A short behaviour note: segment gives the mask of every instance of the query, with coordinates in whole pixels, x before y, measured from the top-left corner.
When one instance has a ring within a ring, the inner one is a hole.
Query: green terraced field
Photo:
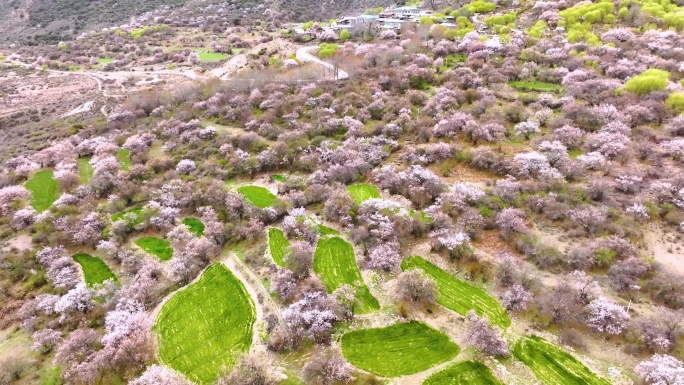
[[[513,81],[508,83],[511,86],[518,89],[534,91],[558,91],[563,89],[563,87],[559,85],[550,83],[546,83],[537,81]]]
[[[202,236],[204,232],[205,226],[199,219],[190,217],[184,219],[183,222],[190,232],[197,236],[197,237],[201,237]]]
[[[92,179],[94,172],[93,166],[89,163],[91,158],[89,157],[85,157],[83,158],[79,158],[77,162],[79,176],[79,180],[81,184],[87,184]]]
[[[256,320],[255,306],[244,285],[223,264],[217,263],[208,268],[197,282],[176,294],[164,304],[157,318],[154,328],[159,337],[159,357],[163,363],[184,374],[192,380],[201,384],[213,383],[224,369],[231,370],[240,354],[247,352],[252,344],[253,326]]]
[[[347,186],[347,190],[348,190],[353,200],[358,204],[360,204],[369,199],[374,198],[379,198],[381,197],[377,189],[374,185],[363,183],[358,183]]]
[[[277,200],[277,197],[271,193],[268,189],[262,187],[256,186],[242,186],[237,189],[239,193],[245,197],[245,199],[255,206],[257,207],[264,208],[272,206]]]
[[[275,262],[280,266],[286,266],[285,257],[287,253],[290,246],[290,243],[285,236],[281,230],[277,228],[269,228],[269,246],[271,254]]]
[[[334,235],[338,235],[341,233],[340,232],[330,227],[323,225],[318,225],[318,232],[321,236]]]
[[[430,376],[423,383],[423,385],[504,385],[492,373],[489,368],[480,362],[476,361],[465,361],[460,362]]]
[[[81,265],[84,275],[86,284],[89,286],[102,283],[107,280],[111,279],[117,281],[118,279],[107,265],[100,258],[84,253],[77,253],[71,257]]]
[[[521,338],[516,344],[513,350],[513,355],[528,366],[534,373],[539,380],[548,385],[610,385],[610,383],[589,370],[585,365],[568,353],[564,351],[559,347],[539,337],[533,336]]]
[[[359,313],[365,313],[379,309],[379,304],[376,298],[372,296],[368,289],[363,282],[361,274],[356,262],[352,245],[339,237],[332,237],[325,239],[320,239],[314,255],[313,269],[329,292],[331,292],[345,284],[348,284],[356,287],[356,293],[355,310]]]
[[[199,54],[200,60],[202,62],[217,62],[225,59],[229,57],[229,56],[225,54],[211,53],[207,53],[203,54]]]
[[[131,164],[130,151],[127,149],[119,149],[117,153],[117,158],[122,167],[122,170],[126,171],[130,168]]]
[[[384,328],[366,329],[349,332],[342,337],[342,350],[345,357],[350,363],[359,368],[386,377],[393,377],[420,372],[452,359],[460,352],[460,348],[444,334],[422,323],[415,321],[405,323],[398,323]]]
[[[171,259],[173,255],[173,250],[170,245],[169,241],[155,237],[143,237],[136,240],[135,243],[146,252],[156,256],[162,261],[167,261]]]
[[[471,308],[479,315],[486,315],[492,323],[505,328],[510,326],[511,322],[509,316],[497,300],[489,295],[481,289],[471,285],[455,277],[424,259],[418,256],[412,256],[405,259],[402,263],[402,270],[417,268],[424,270],[427,275],[433,278],[439,287],[437,299],[438,303],[462,315],[466,315]]]
[[[31,204],[37,212],[42,212],[51,207],[54,202],[59,198],[59,184],[54,178],[54,174],[52,170],[44,170],[36,172],[25,184],[25,186],[31,193]]]

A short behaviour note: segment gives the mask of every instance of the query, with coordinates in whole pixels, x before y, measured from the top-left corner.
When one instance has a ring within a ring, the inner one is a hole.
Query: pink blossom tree
[[[437,295],[437,284],[431,277],[427,276],[423,270],[419,269],[411,269],[400,273],[392,289],[392,295],[397,301],[414,304],[429,304],[435,302]]]
[[[684,367],[681,361],[672,356],[666,355],[656,354],[648,360],[643,361],[638,364],[635,369],[635,372],[642,377],[647,384],[660,385],[679,385],[684,383]]]
[[[467,331],[464,336],[463,341],[464,345],[473,347],[485,354],[493,356],[506,357],[510,355],[506,340],[501,336],[501,332],[498,328],[490,326],[489,321],[486,317],[478,317],[474,311],[470,310],[467,315]]]
[[[129,382],[129,385],[190,385],[193,383],[186,379],[182,375],[166,366],[160,365],[150,365],[141,376]]]
[[[501,300],[502,304],[507,310],[511,310],[516,311],[526,310],[529,304],[533,297],[532,293],[526,289],[522,285],[514,285],[502,295]]]

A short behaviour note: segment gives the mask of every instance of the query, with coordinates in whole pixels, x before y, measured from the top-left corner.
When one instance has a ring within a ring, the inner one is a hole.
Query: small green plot
[[[242,186],[237,189],[239,193],[245,197],[245,199],[255,206],[261,208],[271,207],[279,199],[267,189],[263,187],[249,185],[251,186]]]
[[[111,62],[115,60],[112,58],[99,58],[98,60],[100,64],[106,64]]]
[[[54,178],[54,174],[52,170],[43,170],[37,172],[25,183],[25,187],[31,192],[31,204],[37,212],[42,212],[51,207],[54,202],[59,198],[59,184]]]
[[[290,243],[285,236],[281,230],[277,228],[269,228],[269,246],[271,254],[275,262],[280,266],[286,266],[285,257],[290,247]]]
[[[122,170],[126,171],[130,168],[131,164],[130,151],[127,149],[119,149],[117,153],[117,158],[122,167]]]
[[[275,181],[281,182],[285,182],[286,180],[285,176],[278,174],[273,174],[272,176],[271,174],[271,179]]]
[[[189,218],[185,218],[183,221],[184,225],[188,228],[189,231],[198,237],[201,237],[204,233],[205,226],[199,219],[190,217]]]
[[[164,304],[157,318],[154,329],[158,334],[160,361],[185,375],[190,379],[200,384],[212,384],[224,371],[230,372],[241,354],[249,350],[253,337],[253,327],[256,320],[255,306],[245,287],[240,280],[221,263],[216,263],[208,268],[197,282],[180,291]]]
[[[546,83],[537,81],[513,81],[508,83],[511,87],[524,90],[539,91],[559,91],[563,89],[563,87],[559,85],[550,83]]]
[[[342,350],[345,357],[350,363],[359,368],[378,375],[388,377],[393,377],[411,374],[423,371],[454,358],[460,351],[459,346],[450,340],[448,336],[420,322],[412,321],[407,323],[399,323],[386,327],[353,331],[346,334],[342,337]]]
[[[79,180],[81,184],[85,184],[89,183],[92,178],[94,174],[94,168],[90,163],[91,157],[85,157],[83,158],[79,158],[77,162],[79,176]]]
[[[319,240],[314,256],[313,269],[329,292],[332,292],[346,283],[356,288],[356,295],[355,308],[360,313],[366,313],[379,309],[379,304],[377,300],[369,291],[364,282],[356,262],[352,245],[338,236]]]
[[[479,315],[485,315],[493,323],[504,328],[510,326],[511,322],[509,316],[497,300],[490,296],[484,291],[457,278],[448,273],[424,259],[418,256],[412,256],[405,259],[402,263],[402,270],[417,268],[424,270],[426,274],[434,279],[438,286],[438,291],[437,302],[445,307],[465,316],[472,309]]]
[[[131,224],[134,226],[141,224],[143,219],[141,213],[142,215],[142,207],[137,207],[112,215],[112,223],[120,220],[124,220],[127,218],[132,218]]]
[[[169,241],[155,237],[143,237],[136,240],[135,243],[137,245],[146,252],[153,255],[157,256],[161,261],[167,261],[171,259],[173,255],[173,250],[170,245]]]
[[[72,258],[81,265],[84,275],[86,284],[89,286],[102,283],[107,280],[111,280],[118,281],[118,279],[104,261],[97,257],[95,257],[85,253],[78,253],[72,256]]]
[[[525,364],[533,371],[537,378],[545,384],[552,385],[611,385],[608,381],[600,377],[594,373],[577,359],[557,346],[537,336],[522,337],[516,344],[513,350],[514,356]]]
[[[199,56],[200,62],[207,62],[205,63],[218,62],[226,59],[230,56],[226,54],[216,53],[199,53]]]
[[[360,204],[369,199],[374,198],[379,198],[381,197],[376,187],[370,184],[358,183],[347,186],[347,190],[348,190],[353,200],[358,204]]]
[[[427,378],[422,385],[460,385],[464,384],[471,385],[504,385],[492,373],[487,366],[478,361],[464,361],[451,366],[446,369],[436,373]]]

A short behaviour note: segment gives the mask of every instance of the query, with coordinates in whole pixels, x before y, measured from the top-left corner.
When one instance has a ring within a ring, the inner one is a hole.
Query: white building
[[[403,6],[404,7],[399,7],[392,10],[390,11],[393,11],[395,17],[402,18],[407,18],[418,14],[422,11],[417,7]]]

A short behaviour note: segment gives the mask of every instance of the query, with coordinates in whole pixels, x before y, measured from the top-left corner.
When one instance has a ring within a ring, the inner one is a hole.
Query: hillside
[[[361,11],[369,7],[387,6],[393,2],[389,0],[347,0],[322,2],[313,0],[271,0],[267,1],[249,0],[144,0],[13,0],[0,2],[0,43],[22,42],[55,44],[61,41],[71,40],[88,31],[94,31],[127,23],[133,18],[146,15],[143,19],[162,18],[168,17],[172,23],[179,14],[182,18],[195,17],[210,18],[220,16],[222,20],[217,27],[225,28],[235,24],[235,20],[247,24],[264,17],[264,11],[268,9],[274,10],[282,22],[292,21],[327,20],[354,11]]]
[[[189,1],[174,8],[165,6],[131,17],[126,23],[53,44],[33,43],[0,48],[0,385],[460,385],[683,385],[684,379],[684,5],[678,0],[452,1],[353,11],[362,2],[235,4]],[[336,11],[346,18],[328,19]]]

